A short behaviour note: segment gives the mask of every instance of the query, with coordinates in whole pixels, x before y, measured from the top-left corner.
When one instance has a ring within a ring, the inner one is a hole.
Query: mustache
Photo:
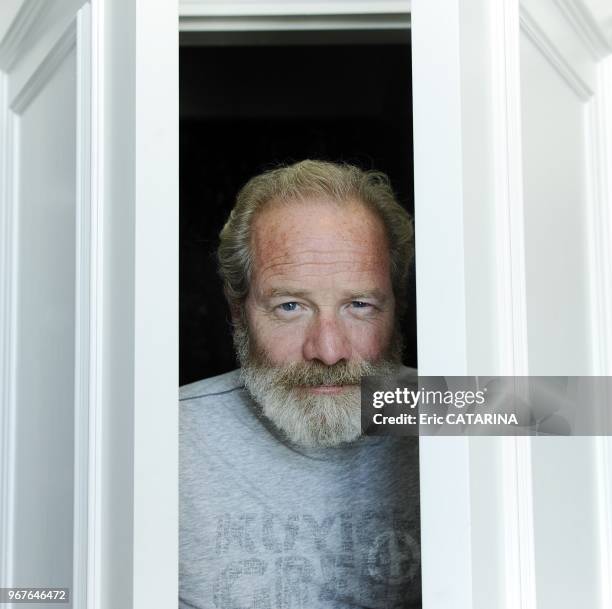
[[[372,373],[373,366],[366,362],[342,361],[329,366],[319,362],[296,362],[280,367],[276,367],[276,383],[287,390],[299,387],[350,385],[358,385],[362,377]]]

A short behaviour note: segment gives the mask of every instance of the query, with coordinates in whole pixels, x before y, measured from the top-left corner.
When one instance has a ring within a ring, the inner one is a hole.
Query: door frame
[[[560,17],[567,22],[599,58],[597,84],[593,86],[592,125],[591,203],[593,243],[595,322],[602,331],[595,350],[598,374],[612,374],[612,243],[611,186],[605,167],[611,157],[611,122],[602,110],[612,97],[612,69],[607,44],[600,28],[581,1],[568,0],[543,8],[541,2],[506,0],[501,2],[454,0],[438,3],[422,0],[369,2],[334,0],[313,3],[239,2],[228,5],[220,1],[182,0],[180,9],[181,33],[393,28],[401,22],[412,29],[414,117],[417,308],[420,373],[427,375],[528,375],[527,328],[523,220],[519,38],[521,30],[535,40],[566,78],[575,72],[563,40],[553,38]],[[421,489],[423,606],[429,609],[488,607],[536,609],[531,447],[530,438],[421,438]],[[601,526],[610,541],[611,529],[604,516],[612,513],[609,475],[612,464],[603,460],[599,477]],[[490,236],[485,253],[470,246],[482,232]],[[609,541],[602,548],[602,564],[609,566],[612,547]],[[598,443],[600,455],[609,455],[609,439],[603,438]],[[452,519],[447,512],[447,505],[453,505]],[[444,248],[439,247],[440,235],[444,235]],[[446,277],[442,288],[438,277]]]
[[[183,0],[180,5],[180,34],[215,35],[219,32],[244,34],[253,31],[282,31],[404,29],[412,29],[414,53],[414,20],[413,7],[420,7],[418,12],[424,37],[435,45],[435,50],[428,49],[418,66],[413,55],[413,78],[421,78],[424,85],[420,94],[414,93],[414,104],[427,99],[419,110],[423,113],[430,129],[432,116],[427,107],[436,96],[424,86],[433,81],[429,76],[433,67],[439,68],[440,61],[456,66],[457,36],[452,19],[441,19],[439,5],[437,10],[416,1],[370,2],[331,0],[314,3],[299,2],[294,5],[282,1],[226,3],[201,0]],[[423,595],[423,607],[427,609],[446,609],[451,606],[460,609],[472,609],[472,587],[473,575],[472,538],[476,533],[472,526],[471,498],[473,491],[470,473],[471,454],[470,443],[464,438],[420,438],[421,506],[421,548]],[[428,300],[438,301],[419,270],[428,254],[423,247],[425,229],[439,234],[424,216],[425,196],[419,207],[417,171],[428,174],[425,160],[417,169],[416,155],[417,121],[415,117],[415,223],[422,236],[417,233],[417,293],[422,292],[417,308],[424,311]],[[454,355],[452,368],[445,367],[434,355],[428,374],[464,374],[460,357]],[[456,244],[461,255],[457,257],[450,256],[437,262],[440,272],[451,259],[453,270],[463,257],[463,238],[449,221],[450,231],[459,240]],[[454,168],[461,153],[459,130],[453,143],[445,142],[450,151],[445,163]],[[437,337],[438,323],[427,324],[432,316],[420,316],[419,329],[420,335]],[[460,307],[442,325],[449,331],[462,331]],[[462,212],[463,198],[455,190],[448,199],[447,211],[455,205],[455,215]],[[462,100],[455,96],[444,101],[454,116],[460,109]],[[519,454],[507,449],[504,453],[508,470],[515,465]],[[427,369],[428,351],[419,345],[419,360],[424,362],[423,369]],[[448,503],[455,506],[454,519],[448,519],[445,513]],[[445,84],[451,92],[456,88],[453,76],[449,74],[449,80]],[[517,489],[507,483],[506,494],[518,493]],[[457,274],[457,282],[463,281],[463,271]],[[445,496],[447,501],[440,503],[439,496]],[[529,478],[523,486],[529,486]]]

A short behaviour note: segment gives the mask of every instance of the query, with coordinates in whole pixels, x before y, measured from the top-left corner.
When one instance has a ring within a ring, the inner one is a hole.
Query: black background
[[[180,383],[184,384],[234,369],[236,365],[231,340],[229,315],[216,269],[215,254],[219,232],[231,208],[237,191],[252,176],[275,165],[311,158],[350,162],[366,169],[375,168],[388,174],[401,204],[413,214],[413,181],[411,59],[410,44],[344,44],[340,45],[196,47],[181,47],[180,58]],[[404,364],[416,367],[416,307],[413,275],[408,313],[402,327],[405,341]]]

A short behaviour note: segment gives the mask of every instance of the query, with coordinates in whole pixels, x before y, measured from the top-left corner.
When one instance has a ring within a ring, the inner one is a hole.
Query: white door
[[[0,306],[0,412],[1,418],[0,587],[70,588],[70,603],[46,606],[110,609],[141,607],[165,609],[177,605],[177,398],[178,106],[177,81],[178,35],[176,2],[123,0],[7,0],[0,5],[0,274],[2,278]]]
[[[443,2],[413,0],[412,11],[419,371],[431,375],[612,375],[612,193],[610,188],[612,80],[612,39],[609,28],[612,6],[606,3],[571,0],[447,0]],[[578,606],[602,609],[611,607],[612,452],[608,438],[574,437],[570,438],[422,438],[421,449],[421,494],[424,607],[569,609]]]

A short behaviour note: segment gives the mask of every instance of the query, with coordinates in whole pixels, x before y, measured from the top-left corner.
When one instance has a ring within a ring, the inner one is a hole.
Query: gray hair
[[[388,178],[384,173],[372,170],[364,171],[353,165],[314,160],[306,160],[267,171],[251,179],[238,193],[235,205],[220,234],[220,244],[218,250],[219,271],[224,284],[224,291],[231,307],[241,307],[248,294],[252,268],[251,227],[256,213],[271,201],[299,201],[311,197],[325,197],[339,203],[357,200],[375,212],[384,224],[389,245],[391,276],[398,312],[405,308],[409,274],[414,253],[414,233],[412,219],[396,200]]]

